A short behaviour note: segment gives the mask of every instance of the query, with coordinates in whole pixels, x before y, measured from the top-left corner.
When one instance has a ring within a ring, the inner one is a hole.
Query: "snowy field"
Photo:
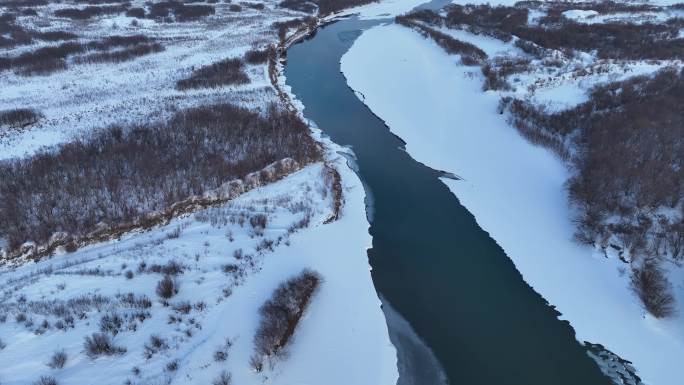
[[[217,13],[193,21],[168,23],[149,19],[140,19],[119,15],[107,15],[86,20],[73,20],[52,16],[55,10],[66,7],[68,4],[51,4],[38,8],[38,16],[17,16],[17,23],[28,28],[38,28],[41,32],[62,31],[77,33],[79,42],[95,40],[110,36],[144,35],[158,42],[164,47],[163,51],[120,63],[93,63],[69,65],[67,70],[43,76],[22,76],[10,71],[0,71],[0,87],[3,91],[0,109],[31,108],[38,110],[44,117],[38,123],[18,132],[10,131],[0,134],[0,160],[33,153],[37,148],[69,141],[93,130],[113,124],[128,124],[166,118],[178,109],[208,103],[230,102],[257,109],[275,100],[266,65],[247,65],[245,69],[250,79],[249,84],[181,91],[175,88],[176,81],[187,77],[193,69],[225,59],[240,58],[250,49],[262,49],[278,42],[277,32],[272,26],[274,22],[303,17],[301,13],[277,7],[277,2],[266,0],[262,11],[244,6],[240,12],[231,11],[228,3],[213,3]],[[13,56],[44,46],[54,46],[60,43],[35,43],[3,51],[6,56]],[[132,1],[132,7],[142,7],[143,1]]]
[[[679,316],[660,321],[645,313],[639,300],[629,290],[628,266],[614,257],[607,259],[593,249],[576,244],[573,240],[574,227],[564,184],[570,174],[552,153],[529,143],[507,124],[505,116],[496,113],[500,93],[482,91],[483,78],[478,67],[461,66],[458,56],[449,56],[432,41],[407,28],[397,25],[386,25],[372,28],[362,34],[341,61],[341,68],[351,88],[364,96],[363,100],[406,144],[407,151],[419,161],[431,167],[459,175],[463,180],[443,179],[449,188],[474,215],[482,228],[490,233],[515,263],[527,282],[553,304],[572,325],[579,341],[597,342],[633,363],[645,383],[655,385],[679,385],[684,374],[680,361],[684,348],[684,329],[682,325],[684,281],[680,270],[674,269],[672,280],[677,297]],[[467,40],[491,53],[507,47],[492,46],[490,39],[472,35]],[[559,99],[565,98],[570,92],[560,91]],[[573,91],[579,102],[583,92]]]
[[[30,384],[41,376],[53,376],[65,384],[210,384],[225,370],[238,384],[389,384],[397,382],[396,357],[371,279],[365,250],[371,243],[364,211],[364,188],[339,154],[335,163],[343,174],[345,197],[342,219],[323,225],[331,212],[331,194],[322,176],[322,164],[314,164],[274,184],[250,192],[228,204],[174,220],[171,224],[145,232],[132,234],[118,241],[97,245],[1,273],[0,336],[4,347],[0,352],[0,380],[2,384]],[[256,373],[248,363],[254,349],[252,340],[258,323],[258,309],[278,284],[307,268],[319,272],[324,281],[305,315],[283,360],[267,364],[262,373]],[[117,332],[110,330],[114,344],[127,350],[122,354],[89,359],[84,352],[84,337],[103,330],[103,317],[117,314],[123,321]],[[167,266],[173,260],[184,270],[175,277],[181,288],[165,307],[155,293],[155,285],[164,276],[153,265]],[[67,354],[65,367],[53,369],[47,366],[56,350]],[[249,218],[265,214],[268,223],[264,229],[252,227]],[[149,299],[148,305],[131,305],[130,298]],[[154,347],[151,338],[154,334],[163,340],[162,347]]]
[[[397,358],[371,277],[366,251],[370,244],[362,183],[347,165],[348,152],[320,137],[320,131],[313,129],[311,134],[323,144],[325,162],[341,174],[343,204],[339,219],[330,222],[334,196],[323,162],[312,164],[277,182],[252,190],[225,204],[173,219],[170,224],[124,235],[121,239],[87,246],[72,253],[61,253],[34,263],[0,267],[0,385],[23,385],[53,378],[60,384],[226,384],[229,376],[234,384],[395,384],[398,377]],[[23,76],[9,70],[0,72],[0,110],[32,107],[43,115],[37,123],[15,130],[0,131],[0,161],[29,156],[42,147],[68,142],[114,124],[126,125],[166,119],[181,108],[228,102],[259,111],[272,102],[281,103],[269,77],[268,64],[245,64],[248,84],[180,91],[174,85],[198,68],[227,58],[241,58],[249,50],[261,50],[280,41],[274,23],[307,16],[302,13],[278,7],[278,1],[259,1],[263,9],[243,5],[240,11],[231,10],[230,2],[212,4],[216,14],[183,23],[126,17],[123,13],[76,21],[52,16],[54,11],[78,4],[60,3],[39,7],[37,16],[17,16],[17,24],[44,32],[61,30],[76,33],[80,43],[112,36],[144,35],[163,45],[165,50],[120,63],[79,64],[68,61],[68,69],[44,76]],[[319,273],[323,280],[280,359],[267,360],[262,371],[256,371],[251,361],[261,305],[270,297],[276,287],[306,268]],[[84,343],[95,333],[103,333],[113,342],[112,353],[90,358]],[[161,300],[155,288],[166,275],[171,275],[180,290],[168,300]],[[53,44],[37,43],[4,50],[4,56],[14,56]],[[372,3],[369,13],[388,12]],[[143,6],[143,1],[134,0],[132,6]]]

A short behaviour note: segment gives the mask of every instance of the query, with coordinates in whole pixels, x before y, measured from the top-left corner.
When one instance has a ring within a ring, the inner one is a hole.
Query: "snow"
[[[414,8],[426,2],[425,0],[384,0],[344,10],[334,16],[336,17],[355,14],[358,15],[359,19],[366,20],[382,18],[391,18],[408,12]]]
[[[637,12],[620,12],[601,14],[592,10],[570,10],[563,12],[564,16],[577,22],[590,24],[601,23],[609,23],[624,22],[636,24],[651,23],[661,23],[672,18],[684,16],[684,11],[673,9],[664,9],[659,11]]]
[[[599,13],[597,11],[591,10],[569,10],[564,12],[563,13],[563,14],[566,18],[578,20],[576,19],[585,19],[593,17],[598,15]]]
[[[341,68],[351,88],[366,96],[363,100],[375,114],[385,121],[391,130],[405,141],[408,153],[430,167],[460,175],[464,180],[443,180],[463,205],[473,213],[481,227],[499,243],[530,285],[556,307],[575,329],[578,340],[599,343],[634,364],[645,383],[655,385],[678,385],[684,376],[681,358],[684,347],[684,329],[680,316],[666,320],[657,320],[646,314],[637,299],[629,292],[625,265],[615,258],[605,259],[592,249],[572,242],[573,226],[564,185],[569,173],[551,153],[524,140],[496,111],[499,95],[494,92],[482,92],[482,78],[478,69],[458,65],[457,57],[447,55],[433,42],[406,28],[396,25],[377,26],[364,32],[341,60]],[[681,281],[675,281],[675,290],[681,291]]]
[[[55,317],[26,312],[36,325],[30,328],[15,321],[11,310],[5,322],[0,324],[0,338],[7,346],[0,350],[0,379],[3,385],[32,383],[41,375],[54,375],[61,384],[120,384],[129,379],[136,383],[209,384],[224,369],[231,373],[235,384],[393,384],[397,379],[396,352],[389,339],[386,323],[371,278],[366,252],[371,243],[364,211],[364,192],[360,181],[345,163],[346,158],[331,151],[327,156],[342,174],[345,202],[341,219],[329,224],[322,224],[330,213],[331,195],[321,177],[322,164],[313,164],[279,182],[246,193],[227,205],[175,220],[169,224],[149,231],[128,235],[121,240],[95,245],[33,264],[25,264],[13,270],[0,271],[0,315],[22,296],[29,301],[64,300],[86,294],[96,294],[112,299],[118,293],[132,292],[152,298],[151,317],[137,325],[137,331],[123,330],[114,337],[115,344],[126,347],[126,354],[90,360],[82,351],[83,338],[98,330],[99,317],[108,309],[86,311],[86,319],[76,319],[74,328],[65,332],[52,327],[40,334],[32,332],[46,317],[54,325]],[[320,273],[325,280],[299,325],[286,357],[259,373],[252,371],[248,362],[253,350],[252,339],[258,324],[258,309],[279,283],[300,272],[305,267]],[[158,302],[153,289],[162,274],[138,273],[136,268],[140,262],[164,264],[173,259],[186,266],[186,271],[177,277],[181,284],[179,294],[170,300],[172,306],[186,300],[193,304],[203,300],[207,308],[182,316]],[[263,236],[253,234],[248,221],[244,228],[227,220],[238,212],[265,213],[269,219]],[[225,263],[241,263],[232,256],[238,248],[254,256],[255,267],[247,267],[243,277],[231,277],[220,270]],[[153,333],[165,338],[169,347],[149,359],[142,357],[144,345]],[[64,369],[50,369],[46,365],[52,353],[63,348],[69,357]],[[312,210],[311,226],[288,235],[287,228],[308,212],[301,207]],[[212,354],[228,337],[232,342],[227,361],[215,362]],[[283,237],[273,251],[257,252],[256,246],[265,239],[275,239]],[[164,368],[175,359],[179,364],[178,370],[170,371]],[[86,275],[83,270],[99,268],[103,275]],[[136,271],[133,279],[126,279],[123,273],[127,268]],[[174,315],[184,318],[182,322],[168,323],[168,317]],[[178,228],[182,229],[179,238],[167,236]],[[142,371],[138,376],[131,372],[135,365]],[[227,287],[233,289],[229,297],[222,294]],[[119,307],[117,311],[123,315],[127,311]],[[227,239],[229,231],[235,240]]]
[[[439,27],[437,30],[450,36],[458,40],[475,45],[484,51],[488,56],[492,57],[500,55],[522,54],[521,50],[514,46],[513,41],[507,42],[487,36],[474,34],[464,30],[458,29],[453,29],[445,27]]]

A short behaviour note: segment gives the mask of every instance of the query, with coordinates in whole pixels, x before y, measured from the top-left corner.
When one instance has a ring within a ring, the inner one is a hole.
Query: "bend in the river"
[[[369,252],[375,286],[380,294],[406,319],[439,360],[451,384],[514,385],[607,385],[611,383],[575,338],[573,330],[545,300],[528,285],[501,248],[477,224],[474,218],[440,180],[440,173],[415,161],[403,149],[403,144],[355,95],[340,72],[339,60],[363,30],[380,23],[349,18],[329,25],[319,30],[313,38],[289,48],[285,74],[294,94],[305,106],[304,115],[313,121],[338,144],[351,146],[357,158],[358,173],[373,199],[373,212],[370,231],[373,237],[373,245]],[[420,362],[404,362],[417,374],[412,378],[403,377],[399,383],[429,385],[425,372],[437,370]],[[410,360],[413,355],[400,353],[400,360]]]

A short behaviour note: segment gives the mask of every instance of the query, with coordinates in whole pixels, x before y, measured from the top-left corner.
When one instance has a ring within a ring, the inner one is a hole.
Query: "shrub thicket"
[[[371,3],[378,0],[284,0],[279,3],[280,7],[286,8],[306,13],[312,14],[318,10],[318,13],[323,16],[348,8]]]
[[[249,83],[249,78],[244,71],[244,64],[242,60],[237,58],[233,58],[220,61],[200,68],[196,70],[187,78],[178,81],[176,85],[178,89],[183,90],[201,88],[213,88],[228,85]]]
[[[33,385],[58,385],[57,381],[54,377],[50,376],[41,376],[39,379],[34,382],[33,381]]]
[[[170,18],[172,16],[179,22],[193,21],[203,17],[215,14],[215,7],[211,5],[187,5],[182,2],[170,0],[172,1],[162,1],[151,4],[148,9],[147,17],[151,18],[162,19]]]
[[[32,109],[25,108],[16,109],[3,111],[0,111],[0,126],[6,125],[7,126],[17,128],[22,127],[36,123],[40,119],[41,115],[40,113]]]
[[[270,49],[256,50],[253,49],[246,52],[244,56],[245,61],[250,64],[262,64],[267,62],[271,53]]]
[[[227,104],[182,110],[167,122],[127,128],[110,127],[90,137],[62,145],[54,150],[41,152],[31,157],[0,163],[0,219],[0,236],[7,240],[9,248],[13,250],[27,240],[45,244],[55,232],[66,232],[77,237],[84,235],[96,228],[98,223],[132,223],[143,218],[146,213],[164,210],[176,202],[218,187],[223,183],[261,169],[274,162],[289,157],[303,165],[319,157],[318,147],[309,134],[307,125],[294,114],[272,106],[264,116]]]
[[[64,350],[61,350],[54,352],[48,364],[47,364],[50,368],[55,369],[59,369],[63,368],[67,360],[67,355],[65,351]]]
[[[98,16],[121,13],[126,11],[127,6],[121,5],[112,5],[110,6],[90,6],[83,8],[65,8],[54,11],[54,16],[80,20],[86,20]]]
[[[103,355],[117,355],[124,354],[127,350],[123,347],[118,346],[113,343],[109,335],[102,333],[94,333],[90,336],[85,336],[84,349],[88,358],[94,359]]]
[[[551,114],[520,100],[514,100],[509,105],[514,125],[523,132],[550,138],[554,150],[568,153],[577,148],[572,163],[578,172],[568,183],[571,199],[579,209],[577,240],[607,248],[608,242],[617,244],[631,255],[667,256],[677,259],[683,258],[684,233],[681,212],[673,216],[658,214],[657,210],[663,207],[681,211],[681,201],[684,194],[684,125],[684,74],[682,70],[672,68],[661,71],[652,77],[642,76],[598,87],[590,94],[590,100],[570,109]]]
[[[159,281],[156,287],[155,291],[158,296],[163,299],[168,299],[172,297],[177,294],[179,290],[179,286],[178,281],[167,275],[163,279]]]
[[[409,16],[396,16],[396,22],[400,24],[414,29],[423,35],[432,39],[449,54],[458,54],[466,58],[467,56],[466,63],[480,63],[487,59],[487,54],[475,45],[461,41],[425,25],[415,21]]]
[[[311,299],[321,282],[321,278],[319,274],[310,270],[305,270],[296,276],[287,280],[276,289],[269,300],[264,303],[260,309],[261,320],[256,334],[254,338],[256,361],[261,357],[272,357],[278,355],[285,347],[293,335],[298,324]]]
[[[13,69],[24,75],[35,75],[46,74],[67,68],[67,60],[70,56],[95,51],[99,52],[83,57],[76,58],[75,62],[109,61],[121,61],[131,59],[140,55],[159,51],[163,48],[144,35],[119,36],[115,35],[98,40],[94,40],[85,43],[73,42],[68,42],[55,46],[42,47],[13,57],[0,57],[0,70],[8,70]],[[90,56],[92,60],[86,60]]]
[[[633,269],[631,279],[631,285],[632,289],[641,300],[647,311],[657,318],[661,318],[671,316],[674,312],[674,298],[671,292],[671,286],[658,264],[652,261],[646,261],[643,266]]]

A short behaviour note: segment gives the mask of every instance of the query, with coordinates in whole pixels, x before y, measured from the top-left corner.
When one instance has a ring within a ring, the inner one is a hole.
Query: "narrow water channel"
[[[450,384],[517,385],[606,385],[612,384],[588,355],[585,348],[575,340],[573,330],[567,322],[558,319],[558,313],[525,282],[511,261],[493,239],[479,227],[473,217],[439,179],[439,173],[413,160],[403,149],[403,144],[359,99],[347,86],[339,65],[340,59],[363,30],[380,21],[361,21],[351,18],[331,24],[318,31],[314,37],[293,46],[288,52],[285,74],[294,94],[305,104],[305,116],[313,121],[338,144],[351,146],[356,154],[359,175],[373,199],[373,212],[370,231],[374,241],[369,254],[376,289],[411,326],[432,351],[443,367]],[[410,383],[429,385],[417,378]]]

